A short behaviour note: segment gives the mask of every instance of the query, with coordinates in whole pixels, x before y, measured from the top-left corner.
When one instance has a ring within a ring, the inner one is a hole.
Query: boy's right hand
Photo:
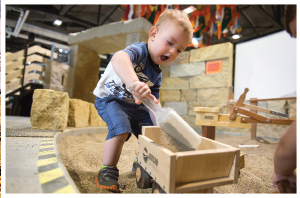
[[[129,87],[131,90],[136,104],[141,104],[143,99],[148,97],[153,100],[156,104],[159,103],[155,96],[151,94],[151,91],[148,85],[140,81],[135,81],[129,85]]]

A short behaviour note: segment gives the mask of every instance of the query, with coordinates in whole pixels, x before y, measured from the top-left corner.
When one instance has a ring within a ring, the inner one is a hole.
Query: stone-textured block
[[[68,126],[71,127],[77,127],[75,128],[83,127],[87,127],[89,126],[90,108],[90,103],[83,101],[79,99],[70,99],[69,104],[69,111]]]
[[[181,94],[180,90],[161,90],[160,93],[160,102],[180,102],[180,98]]]
[[[204,75],[205,73],[205,63],[203,60],[202,62],[186,63],[184,64],[174,65],[170,67],[170,77],[182,77],[189,76]]]
[[[187,102],[165,102],[164,104],[163,102],[163,107],[169,107],[173,109],[180,115],[187,115]]]
[[[70,61],[70,65],[75,68],[74,79],[73,92],[73,96],[72,98],[80,99],[89,102],[93,103],[94,102],[96,97],[92,93],[98,83],[99,77],[98,78],[100,63],[100,58],[98,54],[90,49],[80,45],[76,45],[78,46],[72,46],[71,49],[72,54],[71,57],[73,57]]]
[[[79,44],[88,48],[94,51],[98,54],[102,54],[113,53],[120,50],[128,46],[126,46],[127,35],[134,33],[141,33],[148,34],[151,28],[152,24],[146,19],[142,17],[141,18],[137,18],[133,20],[123,21],[107,24],[76,33],[68,34],[68,45],[75,45]],[[145,43],[148,40],[144,40]]]
[[[225,43],[223,43],[205,47],[193,50],[190,51],[190,57],[189,62],[197,62],[201,61],[214,60],[226,58],[231,57],[232,59],[233,53],[233,44],[232,44],[229,42]]]
[[[228,101],[228,89],[227,87],[224,87],[220,88],[216,88],[198,89],[197,92],[197,100],[198,102],[203,101]]]
[[[161,66],[162,74],[162,79],[169,78],[170,78],[170,67],[172,66],[163,66],[162,68]]]
[[[190,89],[188,90],[182,90],[181,99],[180,101],[183,102],[196,102],[196,96],[197,90]]]
[[[189,87],[189,83],[188,79],[184,78],[163,78],[162,81],[161,86],[161,90],[179,89],[188,89]]]
[[[107,125],[100,116],[99,116],[97,111],[93,103],[89,103],[90,105],[90,109],[89,124],[92,127],[102,127],[100,126],[104,127],[107,126]]]
[[[191,77],[190,80],[190,87],[191,89],[202,88],[223,87],[227,87],[231,85],[232,85],[232,66],[233,65],[229,64],[229,59],[223,59],[222,68],[222,72],[218,73],[208,74],[199,75]]]
[[[35,89],[33,96],[33,101],[31,111],[31,115],[30,119],[32,128],[45,129],[50,129],[55,130],[64,131],[67,126],[68,121],[69,107],[69,95],[65,92],[60,92],[52,90],[44,89]]]
[[[174,61],[164,64],[160,65],[163,67],[174,65],[185,64],[183,63],[188,63],[189,61],[190,52],[188,51],[184,52],[182,52]]]

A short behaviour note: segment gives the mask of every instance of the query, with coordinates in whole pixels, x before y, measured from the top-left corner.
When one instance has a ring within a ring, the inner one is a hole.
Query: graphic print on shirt
[[[155,85],[149,80],[148,76],[147,76],[143,73],[141,72],[145,69],[145,65],[142,61],[141,63],[137,65],[133,65],[134,67],[134,71],[136,72],[137,76],[139,79],[139,81],[143,82],[149,86],[149,87]]]

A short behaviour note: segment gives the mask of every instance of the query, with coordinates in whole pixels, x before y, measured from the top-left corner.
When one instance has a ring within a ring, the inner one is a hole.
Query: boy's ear
[[[155,37],[158,31],[158,30],[156,26],[154,26],[150,29],[149,36],[151,40],[152,42]]]

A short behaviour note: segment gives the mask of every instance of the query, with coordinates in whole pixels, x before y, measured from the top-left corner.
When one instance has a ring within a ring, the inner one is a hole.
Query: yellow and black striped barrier
[[[39,180],[42,187],[44,193],[76,193],[76,192],[67,180],[63,172],[60,168],[58,164],[57,158],[55,153],[53,141],[53,138],[42,138],[38,158],[37,166],[39,175]]]

